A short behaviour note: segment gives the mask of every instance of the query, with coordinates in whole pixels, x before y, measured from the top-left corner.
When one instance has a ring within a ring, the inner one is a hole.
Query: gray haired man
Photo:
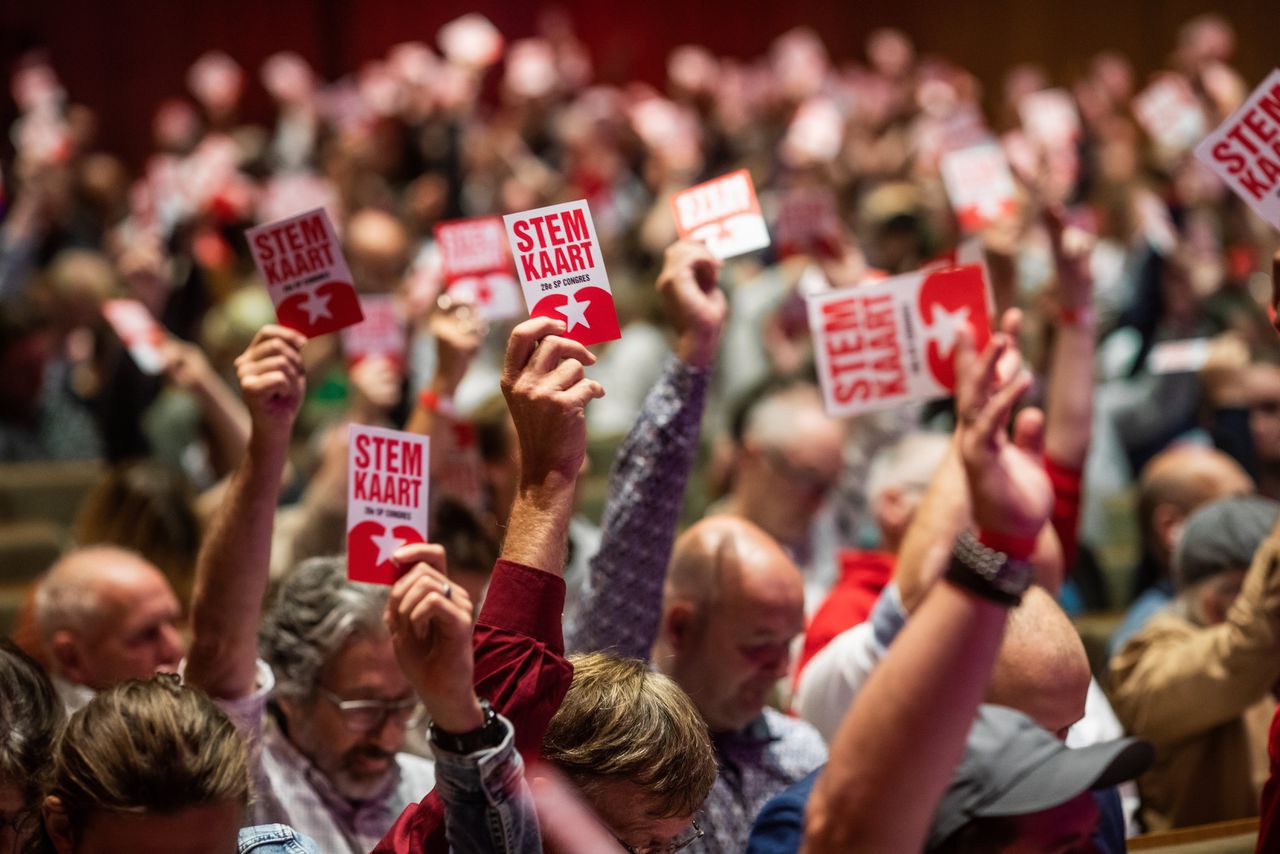
[[[235,473],[200,553],[192,612],[193,638],[185,666],[185,679],[220,702],[255,748],[259,761],[251,824],[282,822],[313,838],[321,850],[335,854],[368,852],[407,805],[422,798],[433,787],[434,773],[430,762],[400,752],[407,730],[424,716],[413,689],[403,674],[382,618],[388,595],[386,589],[347,582],[343,558],[318,558],[302,563],[285,579],[258,636],[267,582],[273,520],[290,436],[305,387],[300,350],[306,339],[290,329],[266,326],[237,361],[237,372],[253,421],[249,451]]]

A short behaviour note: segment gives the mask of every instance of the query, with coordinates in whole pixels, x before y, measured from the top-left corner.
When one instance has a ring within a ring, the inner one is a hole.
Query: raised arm
[[[237,699],[253,692],[258,652],[257,632],[269,575],[270,546],[281,477],[288,454],[292,430],[306,388],[301,350],[307,339],[296,331],[273,325],[262,328],[235,364],[241,387],[249,408],[252,426],[247,452],[232,476],[225,498],[215,514],[198,557],[192,607],[193,638],[186,665],[185,679],[216,699]]]
[[[451,852],[487,852],[495,854],[532,854],[541,850],[538,826],[509,720],[485,713],[473,687],[472,604],[464,589],[449,584],[442,547],[431,544],[416,544],[399,549],[395,557],[400,564],[417,564],[392,586],[385,617],[400,666],[424,703],[431,721],[431,746],[436,759],[437,789],[444,803],[446,834]],[[501,825],[503,844],[497,846],[490,828]]]
[[[197,345],[172,337],[164,345],[165,372],[169,379],[179,387],[190,392],[196,401],[211,440],[215,470],[220,478],[237,466],[244,454],[248,444],[251,428],[249,411],[212,367],[204,353]]]
[[[482,503],[481,476],[482,465],[478,448],[471,436],[470,425],[459,416],[454,406],[454,397],[488,331],[488,326],[469,303],[454,300],[446,294],[440,297],[430,316],[430,329],[436,344],[436,370],[429,386],[418,395],[405,427],[407,431],[430,436],[432,486],[434,495],[447,495],[474,509],[480,509]]]
[[[530,319],[517,326],[511,335],[501,384],[518,436],[520,467],[518,485],[502,548],[502,559],[562,577],[566,557],[568,524],[573,511],[576,484],[586,449],[585,407],[589,401],[605,394],[599,383],[585,378],[585,367],[596,359],[582,344],[557,335],[565,330],[564,322],[543,317]]]
[[[727,311],[727,300],[715,284],[720,265],[702,243],[680,242],[669,247],[656,286],[667,315],[677,334],[676,354],[646,398],[640,414],[614,460],[604,512],[602,545],[591,561],[587,582],[576,612],[570,615],[567,637],[570,650],[611,650],[625,656],[647,658],[659,627],[663,585],[689,474],[695,458],[710,374]]]
[[[958,443],[960,435],[958,430],[947,454],[931,481],[904,537],[894,574],[905,608],[912,612],[945,567],[948,551],[935,548],[938,542],[950,543],[972,524],[971,498],[966,485],[964,466]],[[1001,324],[1002,334],[993,338],[996,357],[995,368],[1000,376],[1008,378],[1021,369],[1020,354],[1012,344],[1016,341],[1021,315],[1017,310],[1004,313]],[[977,378],[960,376],[957,391],[957,413],[963,412],[961,400],[972,400],[977,393],[970,388]]]
[[[1095,370],[1095,318],[1093,308],[1093,279],[1089,269],[1090,239],[1077,229],[1065,229],[1059,212],[1051,210],[1045,213],[1057,274],[1058,313],[1054,327],[1054,341],[1046,397],[1045,454],[1057,465],[1077,471],[1083,470],[1091,435]]]
[[[968,731],[987,685],[1002,636],[1007,610],[1031,581],[1030,566],[1011,560],[998,574],[999,585],[979,575],[970,564],[953,557],[944,582],[933,585],[859,695],[839,728],[827,767],[818,778],[808,805],[805,851],[922,851],[933,813],[962,756]],[[1013,404],[1030,382],[1022,373],[1003,382],[997,379],[995,363],[1007,340],[998,334],[980,361],[974,361],[965,341],[957,358],[959,374],[977,379],[958,401],[961,417],[958,442],[975,518],[984,542],[998,542],[1017,558],[1030,556],[1029,545],[1050,515],[1052,491],[1037,455],[1042,425],[1038,411],[1021,414],[1018,445],[1004,434]]]

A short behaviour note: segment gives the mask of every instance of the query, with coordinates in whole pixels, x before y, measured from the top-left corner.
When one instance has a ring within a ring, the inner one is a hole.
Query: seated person
[[[643,662],[598,653],[573,658],[574,678],[543,739],[543,757],[574,785],[618,840],[638,851],[698,838],[702,831],[692,819],[715,778],[715,765],[706,728],[687,696],[667,678],[650,670]],[[475,695],[471,638],[472,608],[469,593],[451,584],[429,546],[419,550],[424,560],[395,584],[385,618],[398,654],[431,715],[431,746],[440,768],[439,792],[444,803],[446,834],[452,851],[473,850],[483,844],[495,845],[489,829],[500,827],[506,852],[540,851],[540,836],[510,721]]]
[[[1257,816],[1259,793],[1267,774],[1265,732],[1277,702],[1272,689],[1280,675],[1280,575],[1279,504],[1266,498],[1228,498],[1200,508],[1189,516],[1173,556],[1178,595],[1170,607],[1154,616],[1111,660],[1111,697],[1116,713],[1128,731],[1155,744],[1158,758],[1154,768],[1138,781],[1143,803],[1142,817],[1149,831]]]
[[[163,572],[138,554],[112,546],[94,546],[72,550],[57,561],[36,586],[34,612],[36,632],[54,684],[69,713],[86,703],[96,693],[127,679],[145,679],[159,672],[176,672],[186,646],[178,627],[182,609],[177,596]]]
[[[697,850],[741,852],[755,814],[771,795],[813,770],[825,759],[825,747],[814,729],[767,706],[771,692],[790,670],[792,642],[804,628],[805,580],[778,540],[748,518],[727,514],[708,516],[676,538],[680,502],[697,447],[712,358],[724,316],[714,262],[704,246],[680,242],[669,249],[658,282],[681,333],[676,350],[615,458],[603,519],[604,534],[601,549],[593,559],[578,611],[567,622],[570,649],[607,652],[648,661],[688,693],[712,732],[720,772],[704,807],[704,837]],[[821,415],[820,404],[810,426],[819,432],[836,427]],[[768,469],[766,448],[754,448],[761,478]],[[841,430],[834,429],[836,462]]]
[[[1253,482],[1238,463],[1221,451],[1192,445],[1169,448],[1155,456],[1143,468],[1138,481],[1137,508],[1142,554],[1135,581],[1136,597],[1109,642],[1108,653],[1113,656],[1155,615],[1174,599],[1173,553],[1178,536],[1190,514],[1203,505],[1229,496],[1253,493]]]
[[[319,854],[313,842],[282,825],[243,827],[252,788],[248,748],[232,723],[204,694],[180,684],[176,675],[162,674],[145,681],[131,680],[101,693],[72,716],[54,746],[52,783],[42,809],[47,846],[58,854],[173,854],[237,850],[241,854]]]
[[[715,762],[703,723],[690,714],[690,701],[667,680],[640,664],[602,655],[566,660],[560,619],[566,594],[562,573],[577,478],[586,449],[584,407],[604,391],[581,371],[595,359],[585,347],[559,336],[564,323],[536,317],[517,326],[510,340],[503,384],[520,446],[520,482],[502,551],[474,628],[474,694],[514,725],[514,747],[528,760],[541,755],[565,770],[614,837],[636,850],[682,845],[699,833],[693,818],[715,777]],[[408,808],[375,850],[379,852],[448,852],[452,830],[444,803],[453,795],[442,772],[441,791]],[[451,600],[466,593],[444,581],[443,552],[435,545],[418,544],[402,548],[395,556],[400,565],[435,564],[434,593]],[[406,671],[426,700],[441,677],[426,668],[431,657],[420,653],[401,655]],[[477,700],[465,694],[458,704],[465,713],[436,723],[447,733],[484,725]],[[403,577],[393,589],[393,597],[405,596]],[[460,600],[460,611],[470,609],[469,598]],[[399,645],[403,634],[392,630]]]
[[[10,639],[0,639],[0,732],[5,733],[0,739],[0,852],[11,854],[27,851],[39,833],[41,800],[48,785],[51,770],[49,760],[53,743],[64,722],[63,707],[48,678],[37,662],[16,646]]]
[[[961,414],[957,438],[977,532],[958,535],[942,579],[927,586],[910,619],[849,710],[832,743],[832,759],[816,777],[791,787],[784,802],[790,820],[779,827],[772,805],[760,819],[752,851],[813,851],[1056,850],[1045,837],[1072,851],[1084,845],[1099,821],[1090,787],[1111,784],[1139,770],[1150,752],[1127,741],[1073,752],[1027,717],[1012,711],[985,710],[977,727],[973,721],[998,656],[1008,608],[1018,605],[1035,577],[1029,558],[1053,506],[1053,492],[1040,460],[1044,424],[1038,410],[1024,410],[1011,440],[1004,434],[1012,405],[1030,382],[1024,374],[997,380],[995,366],[1009,340],[1000,334],[977,361],[965,334],[957,354],[958,410]],[[1025,813],[1018,821],[987,824],[987,817]],[[802,841],[796,798],[806,801]],[[937,548],[924,556],[931,565],[947,558]],[[941,567],[919,567],[922,577],[932,578]],[[956,833],[965,833],[960,848],[949,848]],[[1018,776],[1028,778],[1026,791],[1019,791]],[[1006,796],[1020,802],[1009,807]]]
[[[915,432],[906,435],[874,457],[868,472],[867,499],[880,535],[880,548],[874,551],[844,550],[839,555],[840,575],[832,589],[813,615],[805,632],[804,643],[796,668],[798,676],[816,653],[843,631],[866,620],[878,596],[892,577],[896,553],[930,480],[948,453],[949,441],[946,434]]]
[[[261,620],[268,579],[273,522],[293,426],[303,396],[304,376],[300,351],[306,339],[292,329],[264,326],[236,364],[252,423],[248,453],[234,472],[198,557],[192,609],[192,641],[183,672],[187,682],[203,690],[227,711],[250,743],[258,789],[251,809],[252,824],[278,822],[292,825],[316,841],[327,854],[364,854],[379,840],[403,808],[431,788],[435,777],[430,761],[401,752],[407,732],[423,717],[419,703],[397,660],[382,619],[387,599],[387,588],[348,582],[342,558],[315,558],[300,565],[282,583],[272,610]]]

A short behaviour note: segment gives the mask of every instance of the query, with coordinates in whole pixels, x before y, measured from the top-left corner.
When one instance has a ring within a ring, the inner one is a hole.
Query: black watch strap
[[[950,561],[945,576],[947,580],[977,595],[1007,607],[1013,607],[1019,604],[1023,594],[1034,578],[1034,570],[1029,562],[1011,558],[1007,554],[988,548],[977,540],[972,533],[965,531],[957,537]]]
[[[432,723],[429,728],[430,738],[433,744],[448,752],[462,755],[466,755],[500,746],[505,736],[505,730],[488,701],[482,698],[479,702],[484,716],[484,722],[480,727],[465,733],[452,733],[441,729]]]

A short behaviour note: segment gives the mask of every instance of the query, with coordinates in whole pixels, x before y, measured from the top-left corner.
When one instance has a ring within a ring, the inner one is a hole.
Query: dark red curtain
[[[1280,61],[1275,44],[1277,14],[1274,0],[1238,0],[1216,4],[1199,0],[986,0],[896,0],[741,2],[734,0],[571,0],[559,3],[593,51],[599,78],[614,81],[637,78],[660,81],[667,52],[680,43],[699,42],[722,54],[749,57],[760,53],[774,36],[799,23],[815,27],[837,58],[860,58],[865,35],[876,26],[893,25],[910,32],[923,52],[941,53],[973,70],[993,92],[1004,69],[1017,62],[1036,60],[1060,77],[1073,73],[1095,52],[1109,48],[1127,53],[1142,74],[1162,66],[1181,23],[1198,12],[1219,11],[1233,21],[1239,34],[1238,64],[1252,83]],[[465,11],[481,11],[512,39],[534,33],[541,4],[535,2],[426,2],[419,0],[75,0],[0,0],[0,68],[6,73],[13,59],[31,48],[46,48],[75,101],[92,106],[99,116],[101,146],[122,153],[135,165],[148,149],[150,116],[159,100],[184,93],[184,70],[204,49],[224,49],[254,72],[267,54],[286,48],[298,51],[330,78],[354,68],[398,42],[416,38],[431,42],[439,25]],[[245,108],[249,118],[261,118],[269,107],[255,75]],[[13,111],[7,90],[0,102],[0,120],[8,127]]]

